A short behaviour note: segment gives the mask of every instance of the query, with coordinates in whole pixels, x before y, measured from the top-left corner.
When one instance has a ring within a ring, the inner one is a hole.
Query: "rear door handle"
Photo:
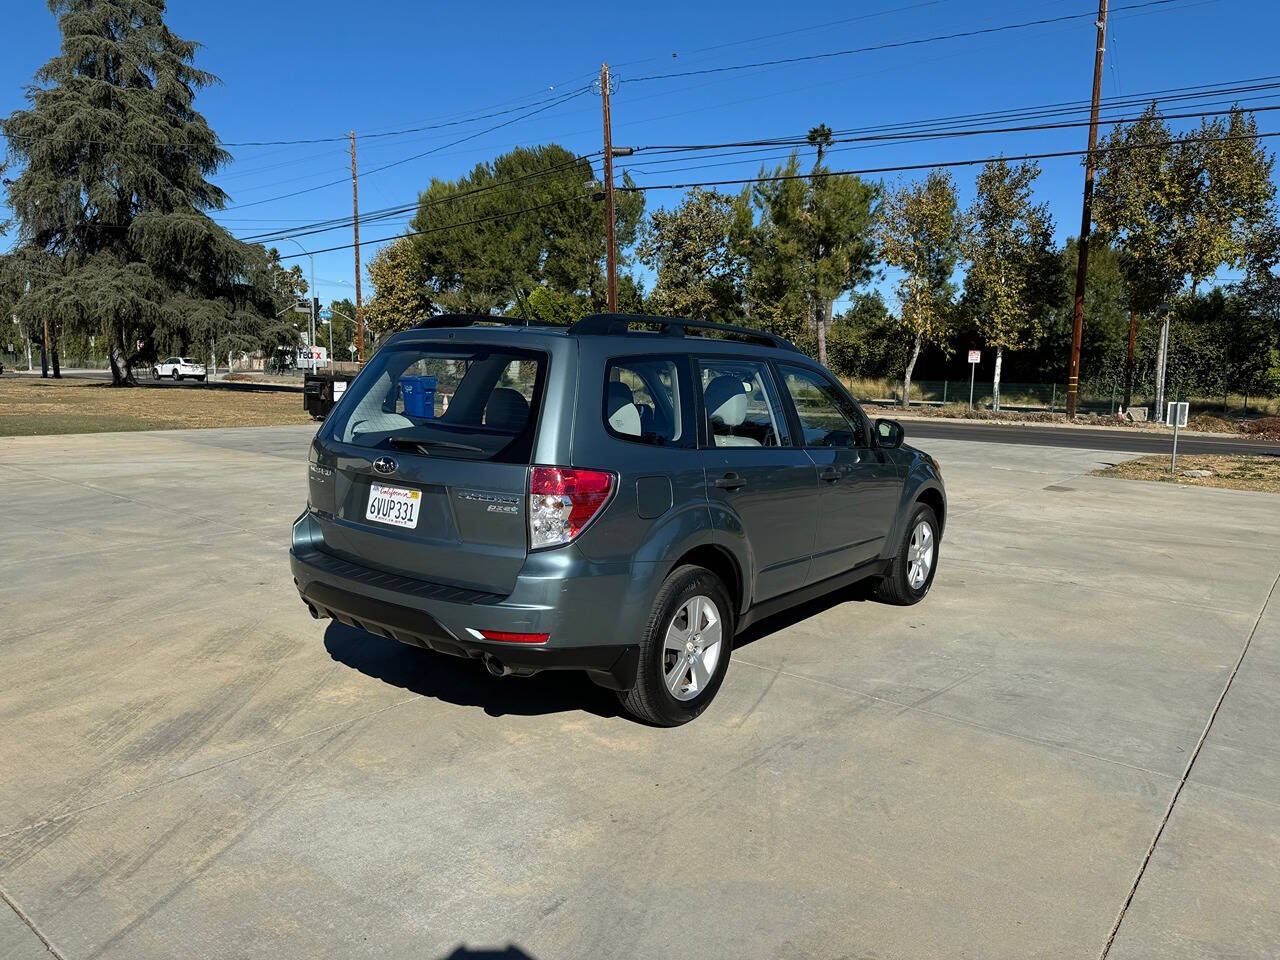
[[[722,477],[715,480],[714,485],[718,488],[729,490],[734,490],[745,486],[746,480],[734,473],[727,473]]]
[[[819,478],[823,481],[833,483],[839,480],[841,475],[839,470],[833,466],[829,466],[819,472]]]

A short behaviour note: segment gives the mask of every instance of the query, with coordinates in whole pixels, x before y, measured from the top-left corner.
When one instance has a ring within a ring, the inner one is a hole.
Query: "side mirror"
[[[875,422],[878,444],[883,449],[898,449],[902,444],[906,435],[902,426],[898,421],[887,419],[877,419]]]

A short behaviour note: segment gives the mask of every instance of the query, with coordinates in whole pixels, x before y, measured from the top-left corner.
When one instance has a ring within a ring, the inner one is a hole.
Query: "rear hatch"
[[[528,472],[549,361],[545,352],[488,343],[410,342],[381,348],[355,382],[318,436],[326,467],[309,471],[310,492],[328,551],[362,565],[400,575],[504,595],[509,594],[527,555],[527,494]]]

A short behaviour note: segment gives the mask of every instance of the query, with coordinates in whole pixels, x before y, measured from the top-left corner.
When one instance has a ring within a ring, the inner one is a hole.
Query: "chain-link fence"
[[[1047,412],[1065,412],[1067,389],[1065,384],[1002,382],[1000,386],[1001,409]],[[912,405],[940,406],[947,405],[970,405],[971,385],[969,380],[924,381],[912,382],[910,400]],[[1123,382],[1081,384],[1079,409],[1101,413],[1115,413],[1123,405]],[[901,403],[902,387],[900,382],[855,379],[847,382],[855,397],[864,402],[896,405]],[[972,385],[972,403],[975,409],[989,409],[993,403],[992,382],[975,381]],[[1139,405],[1144,401],[1135,395],[1131,405]]]

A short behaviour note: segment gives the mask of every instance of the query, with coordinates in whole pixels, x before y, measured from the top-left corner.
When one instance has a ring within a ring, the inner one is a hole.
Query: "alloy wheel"
[[[920,520],[913,529],[907,552],[907,580],[912,590],[920,590],[926,582],[934,562],[934,536],[932,526],[925,520]]]
[[[706,689],[715,673],[721,652],[722,624],[717,606],[710,598],[700,595],[686,600],[674,615],[665,635],[663,665],[664,681],[668,690],[675,699],[685,701],[693,699]]]

